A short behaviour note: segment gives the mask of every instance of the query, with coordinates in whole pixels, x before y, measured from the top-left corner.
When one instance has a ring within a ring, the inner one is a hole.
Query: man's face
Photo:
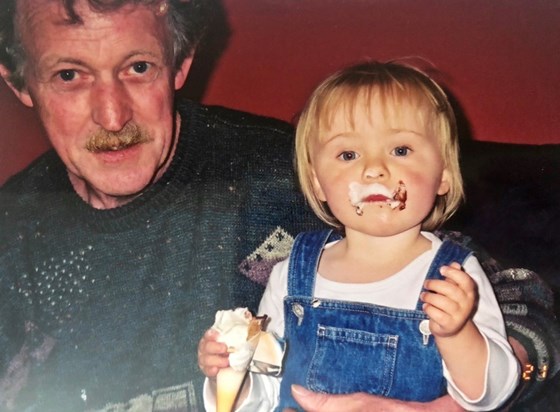
[[[189,59],[175,75],[165,47],[168,37],[165,26],[165,17],[156,15],[155,10],[142,6],[126,6],[116,12],[98,14],[91,11],[83,1],[78,1],[76,9],[84,24],[65,24],[66,15],[59,1],[23,0],[19,9],[20,29],[28,59],[25,75],[27,88],[18,94],[23,103],[37,109],[52,144],[67,167],[72,182],[79,195],[98,208],[112,207],[141,191],[160,175],[167,165],[175,143],[173,132],[175,120],[173,105],[174,90],[182,87],[190,66]]]

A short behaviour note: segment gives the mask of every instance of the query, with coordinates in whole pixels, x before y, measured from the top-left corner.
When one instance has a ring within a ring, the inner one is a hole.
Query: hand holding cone
[[[228,346],[230,366],[220,370],[217,376],[217,412],[231,412],[233,409],[247,372],[248,366],[252,358],[259,341],[266,316],[260,317],[255,317],[245,308],[238,308],[231,311],[219,311],[216,315],[216,321],[213,328],[220,332],[220,337],[218,340],[227,344]]]

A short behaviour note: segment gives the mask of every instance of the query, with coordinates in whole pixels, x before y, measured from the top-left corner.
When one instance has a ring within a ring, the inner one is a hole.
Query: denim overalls
[[[422,303],[419,299],[415,310],[407,310],[356,302],[318,299],[313,297],[316,273],[320,256],[325,244],[337,238],[328,231],[302,233],[295,239],[290,258],[288,280],[288,296],[284,299],[285,335],[287,343],[287,355],[280,393],[278,412],[288,407],[299,409],[290,392],[291,384],[299,384],[313,391],[334,394],[364,392],[405,400],[428,401],[443,395],[447,389],[442,370],[442,361],[433,338],[429,333],[427,317],[422,310]],[[441,278],[439,268],[454,261],[461,263],[470,255],[470,251],[450,241],[445,241],[434,258],[426,278]]]

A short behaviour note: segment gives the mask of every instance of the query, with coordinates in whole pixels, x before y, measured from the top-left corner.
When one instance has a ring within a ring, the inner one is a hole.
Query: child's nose
[[[384,164],[378,162],[372,163],[374,162],[369,162],[369,164],[365,167],[363,175],[366,180],[370,180],[384,178],[388,176],[388,172]]]

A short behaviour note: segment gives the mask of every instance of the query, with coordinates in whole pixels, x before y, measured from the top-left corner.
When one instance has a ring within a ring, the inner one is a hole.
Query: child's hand
[[[477,285],[469,275],[463,271],[458,263],[454,262],[449,266],[441,266],[440,273],[446,278],[443,280],[427,280],[423,286],[429,291],[422,293],[421,299],[424,303],[423,310],[430,319],[430,330],[433,335],[437,337],[446,337],[453,336],[460,332],[473,313],[477,300]]]
[[[217,341],[219,333],[209,328],[201,339],[198,346],[198,363],[200,368],[205,375],[210,378],[215,378],[221,368],[229,367],[229,362],[227,349],[227,345]]]

